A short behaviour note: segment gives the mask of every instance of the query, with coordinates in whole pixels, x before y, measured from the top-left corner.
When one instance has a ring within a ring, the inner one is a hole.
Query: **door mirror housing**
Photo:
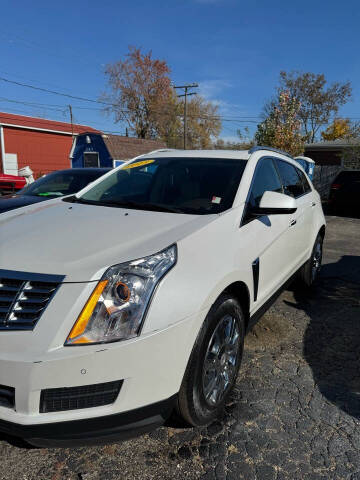
[[[259,207],[256,207],[251,210],[251,213],[258,216],[266,215],[283,214],[290,214],[294,213],[297,209],[296,202],[294,198],[284,194],[270,191],[265,191],[261,199]]]

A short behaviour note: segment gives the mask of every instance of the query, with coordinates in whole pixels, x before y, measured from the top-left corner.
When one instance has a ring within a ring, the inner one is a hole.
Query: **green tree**
[[[255,140],[257,144],[277,148],[285,151],[293,155],[298,155],[304,152],[304,140],[301,134],[301,123],[299,119],[300,102],[296,98],[292,97],[289,91],[285,90],[279,92],[277,100],[273,102],[273,107],[265,120],[258,125],[255,135]]]
[[[340,106],[344,105],[351,97],[352,93],[352,88],[350,82],[341,83],[336,81],[327,87],[327,81],[324,74],[315,74],[311,72],[304,72],[294,71],[290,72],[280,71],[280,84],[278,91],[288,90],[291,96],[299,102],[300,106],[298,116],[301,121],[304,134],[308,142],[314,142],[316,135],[321,127],[328,124],[331,116],[337,115]]]

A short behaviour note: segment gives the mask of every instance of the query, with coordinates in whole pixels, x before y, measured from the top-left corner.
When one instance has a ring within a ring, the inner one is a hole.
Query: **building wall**
[[[352,157],[354,158],[344,158],[343,161],[343,166],[345,169],[356,170],[360,170],[360,158]]]
[[[328,150],[312,150],[305,147],[305,155],[310,158],[314,160],[317,165],[336,165],[341,166],[341,150],[336,151],[336,150],[332,151]]]
[[[84,152],[97,152],[99,155],[99,167],[112,168],[113,166],[113,160],[104,142],[102,135],[91,133],[83,134],[77,136],[75,147],[72,156],[71,162],[73,168],[84,168]]]
[[[71,135],[58,134],[54,133],[39,131],[28,130],[19,128],[4,127],[5,153],[17,153],[18,167],[21,168],[28,165],[34,172],[36,176],[56,170],[70,168],[70,162],[69,155],[72,143],[72,139]]]

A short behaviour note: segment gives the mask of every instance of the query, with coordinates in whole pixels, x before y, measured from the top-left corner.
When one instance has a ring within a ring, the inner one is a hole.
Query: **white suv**
[[[241,361],[245,333],[264,312],[281,288],[298,272],[308,287],[312,284],[320,267],[325,224],[320,198],[302,168],[286,154],[262,147],[255,147],[248,151],[158,151],[135,159],[110,172],[74,196],[22,208],[0,215],[0,431],[19,436],[36,445],[70,445],[124,438],[162,424],[174,409],[191,425],[208,424],[218,415],[235,381]]]

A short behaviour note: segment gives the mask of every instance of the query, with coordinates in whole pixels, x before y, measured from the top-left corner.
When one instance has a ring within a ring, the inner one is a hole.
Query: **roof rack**
[[[279,153],[293,159],[293,157],[288,153],[276,148],[264,146],[253,146],[253,147],[249,149],[249,154],[251,154],[257,151],[264,150],[266,150],[274,152]]]
[[[172,151],[176,151],[178,149],[164,148],[160,148],[162,149],[157,149],[153,151],[142,154],[139,156],[150,155],[156,153]]]

